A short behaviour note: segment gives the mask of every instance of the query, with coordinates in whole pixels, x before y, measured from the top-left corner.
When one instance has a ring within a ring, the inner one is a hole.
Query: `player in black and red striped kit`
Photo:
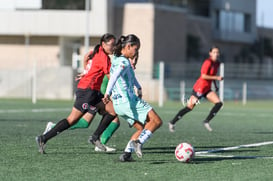
[[[220,55],[220,52],[218,47],[214,46],[210,49],[209,54],[209,58],[205,60],[202,66],[201,71],[201,75],[194,85],[192,94],[190,98],[187,102],[187,106],[179,111],[175,117],[169,122],[169,128],[170,132],[174,132],[175,125],[177,121],[183,117],[184,115],[192,110],[202,97],[204,97],[208,100],[214,104],[214,106],[207,117],[203,122],[205,127],[208,131],[212,131],[212,129],[209,124],[210,121],[216,114],[219,111],[223,104],[220,100],[218,96],[215,92],[211,90],[211,87],[212,81],[216,87],[216,89],[218,89],[216,85],[216,80],[220,81],[223,80],[223,77],[217,75],[217,72],[220,64],[218,60]]]
[[[94,113],[94,105],[98,111],[99,110],[103,117],[96,131],[92,136],[92,143],[94,144],[103,150],[105,150],[105,148],[101,143],[99,139],[100,135],[116,116],[116,114],[114,111],[112,102],[105,104],[101,101],[104,96],[100,91],[101,86],[103,78],[106,74],[109,78],[111,63],[109,55],[113,53],[116,39],[114,35],[110,34],[106,34],[101,37],[100,44],[95,47],[93,52],[90,56],[90,59],[92,59],[92,63],[89,70],[79,81],[76,93],[76,99],[74,105],[70,114],[67,118],[60,120],[50,131],[45,134],[36,137],[36,141],[38,145],[40,153],[45,153],[44,148],[47,141],[68,128],[75,123],[87,112]]]

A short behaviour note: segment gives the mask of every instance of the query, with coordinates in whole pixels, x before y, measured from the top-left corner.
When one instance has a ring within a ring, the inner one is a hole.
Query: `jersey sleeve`
[[[201,75],[204,74],[208,75],[209,73],[210,68],[211,66],[211,62],[209,60],[205,60],[201,68]]]
[[[111,95],[113,88],[117,80],[124,70],[126,66],[126,64],[124,64],[121,62],[114,71],[113,74],[111,74],[106,90],[105,94],[110,95]]]

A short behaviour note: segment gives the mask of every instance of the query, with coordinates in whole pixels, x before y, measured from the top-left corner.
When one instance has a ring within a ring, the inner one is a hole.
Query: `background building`
[[[250,98],[263,98],[264,92],[268,93],[268,89],[272,90],[269,84],[273,77],[272,68],[272,30],[256,27],[256,0],[205,0],[201,1],[195,0],[184,0],[180,1],[170,0],[143,0],[139,1],[129,0],[91,0],[88,8],[85,0],[69,0],[64,4],[56,0],[47,1],[43,0],[28,0],[29,3],[19,4],[15,1],[8,1],[13,5],[0,8],[0,20],[4,26],[0,26],[0,47],[1,51],[0,62],[0,82],[1,86],[0,97],[23,97],[28,98],[35,93],[38,98],[54,98],[73,99],[74,77],[77,72],[81,70],[80,59],[86,53],[88,49],[92,49],[99,41],[100,36],[107,32],[111,32],[118,36],[133,33],[139,36],[141,41],[140,57],[136,72],[138,77],[144,88],[144,98],[153,101],[158,100],[158,63],[163,61],[165,65],[165,98],[179,99],[179,82],[184,79],[189,90],[199,74],[201,63],[207,55],[210,47],[214,44],[221,48],[222,60],[225,64],[225,97],[231,99],[239,99],[241,95],[241,86],[244,81],[249,82]],[[270,92],[264,97],[273,96]],[[257,88],[261,89],[260,93],[254,90]],[[255,93],[251,93],[252,88]]]

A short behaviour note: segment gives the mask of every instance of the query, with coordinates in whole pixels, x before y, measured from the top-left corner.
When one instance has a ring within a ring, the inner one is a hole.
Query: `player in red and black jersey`
[[[223,77],[217,75],[217,72],[220,64],[218,60],[220,55],[220,52],[218,47],[214,46],[210,49],[209,54],[209,58],[205,60],[202,66],[201,70],[201,74],[199,78],[194,85],[192,94],[190,98],[187,102],[187,106],[179,111],[175,117],[169,122],[169,128],[170,132],[174,132],[175,125],[178,120],[184,116],[184,115],[192,110],[202,97],[204,97],[208,100],[214,104],[214,106],[207,117],[203,122],[205,127],[208,131],[212,131],[212,130],[209,124],[210,121],[216,114],[219,111],[223,104],[220,100],[218,96],[215,92],[211,90],[211,85],[213,81],[217,91],[219,89],[216,85],[216,81],[220,81],[223,80]]]
[[[111,101],[109,103],[105,104],[101,101],[104,96],[100,91],[101,86],[103,78],[106,74],[109,78],[111,63],[109,55],[113,53],[116,39],[114,35],[110,34],[106,34],[101,37],[100,43],[95,47],[93,52],[89,57],[92,61],[90,68],[83,77],[79,81],[76,93],[76,99],[74,105],[70,114],[67,118],[60,120],[50,131],[43,135],[37,136],[36,139],[39,148],[39,152],[44,153],[44,148],[47,141],[58,134],[67,129],[74,124],[87,112],[94,113],[94,105],[95,109],[99,110],[103,117],[96,131],[92,136],[92,143],[100,148],[105,151],[105,147],[101,143],[99,140],[100,135],[116,116],[116,114],[114,111],[113,105]]]

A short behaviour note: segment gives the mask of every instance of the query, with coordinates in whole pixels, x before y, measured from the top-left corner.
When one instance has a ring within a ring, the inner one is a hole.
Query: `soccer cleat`
[[[114,152],[117,150],[114,148],[112,148],[108,146],[104,145],[106,149],[106,152]],[[95,146],[95,149],[93,149],[97,152],[105,152],[99,148],[100,147]]]
[[[56,124],[55,124],[52,122],[48,122],[45,129],[43,133],[43,135],[50,131]]]
[[[123,162],[129,162],[134,161],[132,157],[132,154],[129,152],[125,152],[121,154],[119,158],[120,161]]]
[[[101,151],[106,152],[106,147],[101,143],[99,139],[96,140],[95,141],[91,135],[88,141],[90,143],[94,145],[100,149]]]
[[[208,122],[205,122],[203,123],[205,128],[210,132],[213,131]]]
[[[45,150],[45,144],[42,139],[42,136],[37,136],[35,139],[38,146],[38,150],[41,154],[45,154],[44,148]]]
[[[168,124],[169,128],[170,133],[171,132],[175,132],[175,124],[172,124],[170,121]]]
[[[135,140],[131,142],[131,145],[134,149],[137,156],[137,157],[142,158],[142,144],[137,140]]]

